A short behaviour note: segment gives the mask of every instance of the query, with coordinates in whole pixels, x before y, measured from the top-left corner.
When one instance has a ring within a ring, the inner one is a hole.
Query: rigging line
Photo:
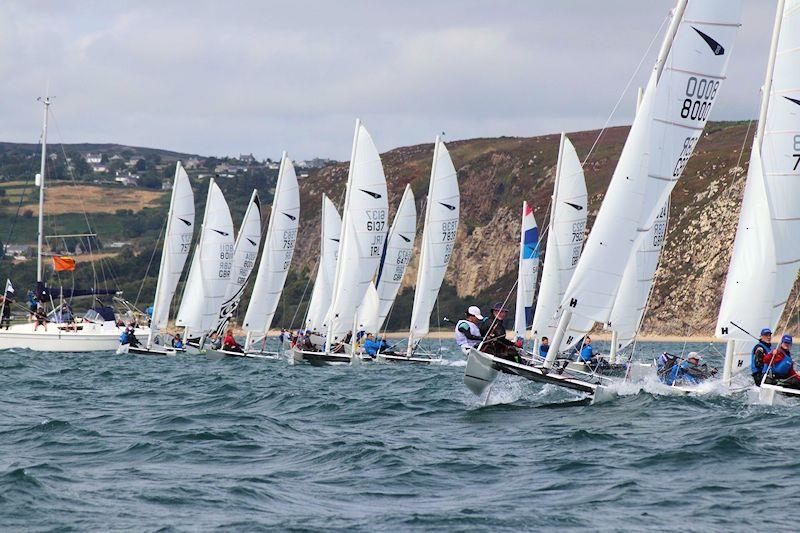
[[[587,155],[581,164],[582,167],[585,167],[604,132],[607,128],[625,96],[647,57],[653,45],[660,34],[666,23],[672,17],[668,13],[663,20],[659,28],[653,37],[635,69],[625,86],[617,101],[601,129],[595,139]]]
[[[145,283],[147,278],[155,255],[158,248],[158,244],[161,240],[163,234],[167,223],[167,219],[165,219],[164,223],[163,223],[156,242],[153,248],[146,270],[144,274],[138,291],[133,305],[136,307],[137,306]]]
[[[300,300],[297,305],[293,316],[290,322],[290,329],[294,329],[295,321],[299,310],[305,298],[306,293],[311,281],[310,271],[308,277],[308,278]],[[320,269],[321,267],[321,260],[320,262]]]

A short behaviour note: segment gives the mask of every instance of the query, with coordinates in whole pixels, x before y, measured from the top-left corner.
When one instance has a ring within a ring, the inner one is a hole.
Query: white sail
[[[284,151],[282,158],[262,254],[251,298],[242,326],[248,334],[247,343],[248,347],[254,335],[265,336],[270,328],[287,276],[292,260],[298,231],[300,212],[299,187],[292,162]]]
[[[379,265],[388,229],[388,195],[385,176],[379,154],[371,137],[361,122],[357,121],[349,172],[340,240],[340,251],[330,308],[327,314],[329,320],[328,335],[329,341],[328,346],[341,339],[351,329],[356,318],[356,312]]]
[[[429,332],[430,317],[437,299],[447,266],[452,255],[459,222],[460,196],[456,171],[445,144],[437,136],[435,143],[420,254],[409,335],[409,350]]]
[[[358,328],[376,334],[380,332],[394,302],[401,285],[404,274],[411,257],[416,233],[416,208],[414,196],[411,187],[407,185],[399,205],[393,222],[388,234],[385,248],[375,280],[371,284],[359,309]],[[377,296],[377,308],[370,304],[373,300]]]
[[[799,243],[800,211],[795,201],[800,191],[800,49],[800,0],[780,0],[778,4],[762,98],[758,129],[754,139],[736,235],[716,328],[716,337],[729,340],[723,377],[725,385],[730,385],[732,375],[747,369],[753,340],[764,327],[776,329],[796,277],[800,261]],[[768,211],[772,224],[764,224],[764,217]]]
[[[551,206],[551,213],[546,245],[542,277],[533,317],[532,334],[537,341],[544,337],[552,339],[556,326],[555,316],[579,259],[583,245],[587,213],[587,191],[583,169],[574,147],[567,137],[562,134]]]
[[[260,201],[256,190],[252,194],[235,241],[232,272],[219,313],[216,325],[211,329],[222,335],[237,309],[247,282],[255,265],[258,254],[261,237],[261,216]]]
[[[523,201],[520,236],[520,244],[518,266],[517,295],[516,299],[514,331],[517,339],[524,339],[533,314],[533,302],[539,265],[539,234],[533,211],[527,202]]]
[[[330,306],[334,277],[335,279],[342,220],[334,204],[324,193],[322,198],[320,256],[317,272],[307,313],[305,325],[307,329],[323,333],[327,330],[326,315]]]
[[[688,2],[681,0],[663,46],[602,205],[562,304],[566,315],[561,347],[574,343],[597,322],[607,323],[625,268],[641,233],[649,231],[690,157],[707,121],[723,80],[740,20],[741,2],[736,0],[709,0]],[[553,358],[557,350],[551,350]]]
[[[629,259],[625,269],[617,296],[610,316],[609,327],[617,333],[617,350],[621,350],[632,343],[639,329],[648,301],[662,249],[668,222],[669,200],[662,207],[655,222],[647,232],[643,232],[640,236],[634,252]]]
[[[776,273],[771,326],[776,326],[783,312],[800,268],[800,0],[785,0],[774,62],[774,72],[769,94],[760,153],[775,245],[776,263]]]
[[[179,161],[176,165],[176,171],[172,190],[170,208],[168,213],[159,274],[154,301],[151,325],[151,337],[154,332],[167,326],[170,308],[179,280],[184,268],[190,249],[194,230],[195,218],[194,198],[188,176]],[[153,342],[149,338],[148,346]]]
[[[177,319],[176,324],[195,332],[205,332],[214,326],[231,274],[234,244],[232,219],[227,204],[219,187],[212,178],[209,187],[200,239],[194,254],[190,271]]]

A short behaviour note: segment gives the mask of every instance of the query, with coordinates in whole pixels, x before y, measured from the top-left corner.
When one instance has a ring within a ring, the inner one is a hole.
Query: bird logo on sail
[[[177,217],[178,219],[188,226],[191,226],[191,222],[185,219],[178,217]]]
[[[331,240],[337,242],[337,243],[341,241],[340,240],[339,238],[331,238]]]
[[[800,100],[786,96],[783,97],[786,98],[786,99],[798,105],[800,105]]]
[[[566,204],[572,207],[576,210],[579,211],[583,210],[583,206],[576,204],[568,202],[563,202]]]
[[[381,194],[374,192],[362,189],[358,189],[365,193],[371,196],[375,199],[379,199],[383,196]]]
[[[213,231],[223,236],[229,236],[229,233],[219,230],[213,228],[209,228]]]
[[[251,245],[255,247],[257,246],[257,242],[249,238],[246,238],[246,239]]]
[[[716,56],[724,55],[725,51],[724,47],[718,42],[714,39],[705,33],[692,26],[692,27],[701,37],[708,45],[712,51]]]
[[[439,202],[440,204],[441,205],[452,211],[453,211],[457,208],[455,206],[441,202]]]
[[[296,219],[296,217],[295,216],[285,212],[282,213],[290,219],[290,220],[295,221]]]
[[[397,234],[406,242],[410,242],[411,240],[411,239],[401,234]]]

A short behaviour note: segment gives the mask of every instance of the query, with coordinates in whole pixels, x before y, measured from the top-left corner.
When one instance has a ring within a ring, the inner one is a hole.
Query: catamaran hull
[[[430,365],[442,363],[442,358],[429,358],[431,357],[397,355],[385,354],[379,353],[376,358],[378,362],[389,363],[395,363],[400,364],[404,363],[409,364],[426,364]]]
[[[469,353],[464,381],[468,388],[474,393],[478,395],[482,394],[496,378],[499,373],[504,373],[519,376],[532,381],[552,384],[561,387],[593,395],[596,391],[599,385],[595,383],[579,380],[563,374],[559,374],[553,369],[549,371],[541,367],[520,364],[483,353],[471,347]]]
[[[783,397],[785,398],[800,399],[800,390],[796,389],[783,387],[771,384],[762,384],[758,389],[759,403],[763,405],[774,405],[776,401],[776,398]]]
[[[185,351],[164,347],[154,346],[149,349],[142,346],[136,347],[132,347],[129,345],[120,345],[117,350],[118,355],[128,354],[129,355],[146,355],[169,356],[175,356]]]
[[[26,324],[14,325],[8,330],[0,329],[0,350],[13,349],[27,349],[43,352],[80,352],[103,351],[113,352],[118,348],[121,329],[106,327],[96,324],[85,323],[79,325],[82,329],[78,331],[69,330],[65,325],[62,329],[54,324],[50,324],[47,331],[41,329],[34,331],[33,324]],[[134,332],[138,338],[145,338],[150,331],[146,329],[138,329]]]
[[[297,364],[305,362],[315,366],[320,366],[332,364],[351,364],[353,361],[353,357],[347,353],[336,353],[316,352],[293,349],[292,352],[292,363]]]

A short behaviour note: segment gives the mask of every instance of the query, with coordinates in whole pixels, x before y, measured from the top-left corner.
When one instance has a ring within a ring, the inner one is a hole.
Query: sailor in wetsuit
[[[484,340],[481,350],[486,353],[516,362],[521,362],[520,354],[514,342],[507,339],[506,333],[506,329],[503,322],[508,311],[504,306],[502,302],[498,302],[493,307],[490,316],[484,318],[479,325],[480,332]]]

